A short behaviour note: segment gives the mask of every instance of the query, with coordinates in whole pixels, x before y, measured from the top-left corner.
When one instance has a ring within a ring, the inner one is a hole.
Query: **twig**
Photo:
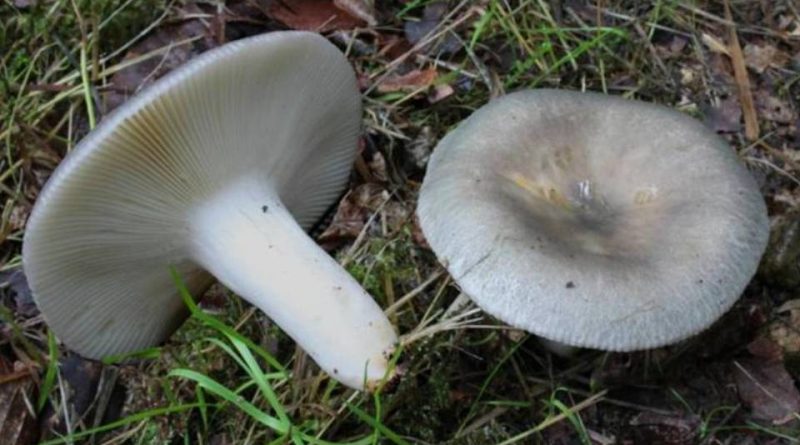
[[[730,23],[729,28],[730,33],[728,45],[735,78],[738,88],[739,96],[745,123],[745,135],[748,140],[752,141],[758,139],[759,131],[759,125],[748,75],[741,46],[738,37],[735,24],[732,19],[732,14],[730,9],[729,0],[724,0],[726,22]]]
[[[424,282],[404,295],[384,311],[386,315],[390,315],[396,312],[399,308],[418,295],[434,282],[441,277],[444,272],[441,270],[437,270]]]
[[[372,92],[393,73],[393,71],[412,55],[437,39],[442,35],[460,25],[473,15],[473,9],[470,9],[451,24],[437,31],[438,27],[432,30],[412,48],[400,56],[393,60],[384,67],[377,70],[373,76],[382,73],[362,95],[367,96]],[[441,24],[445,22],[456,15],[464,6],[469,4],[470,0],[462,0],[456,7],[443,18]]]

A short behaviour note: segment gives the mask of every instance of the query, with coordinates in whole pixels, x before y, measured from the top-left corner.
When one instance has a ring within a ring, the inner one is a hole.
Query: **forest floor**
[[[516,444],[761,444],[800,443],[800,35],[800,8],[794,0],[657,1],[503,0],[445,1],[281,0],[175,1],[3,0],[0,9],[0,444],[14,445],[38,443],[227,444],[272,443]],[[90,128],[139,89],[203,51],[238,38],[282,29],[318,30],[344,51],[356,70],[365,104],[363,141],[347,194],[313,234],[375,297],[408,341],[399,358],[402,378],[374,394],[357,393],[333,382],[262,314],[218,286],[211,287],[192,317],[167,343],[125,360],[103,363],[83,359],[57,342],[34,304],[21,269],[21,246],[27,217],[47,177]],[[428,156],[439,139],[489,99],[520,89],[543,87],[600,92],[662,104],[692,115],[726,139],[758,180],[771,218],[771,241],[759,271],[735,307],[703,334],[672,346],[636,353],[611,353],[586,349],[566,358],[550,354],[533,335],[509,328],[471,307],[448,311],[460,292],[425,243],[413,213]],[[266,389],[253,377],[266,371]]]

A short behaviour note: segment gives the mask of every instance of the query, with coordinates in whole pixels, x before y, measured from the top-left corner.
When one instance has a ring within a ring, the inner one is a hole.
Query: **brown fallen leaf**
[[[769,328],[769,338],[781,348],[782,353],[791,356],[800,356],[800,299],[788,301],[779,308],[777,312],[784,317],[772,323]]]
[[[659,56],[665,59],[679,57],[687,46],[689,41],[686,37],[675,35],[669,35],[664,42],[655,45],[655,48]]]
[[[767,120],[779,123],[790,124],[798,119],[798,113],[792,107],[790,103],[773,95],[768,89],[756,90],[756,106],[761,117]]]
[[[387,168],[386,159],[380,152],[376,151],[372,153],[371,159],[367,163],[370,173],[371,179],[381,182],[387,182],[389,179]]]
[[[423,171],[427,164],[432,151],[437,141],[431,126],[426,125],[422,127],[418,135],[411,140],[405,143],[403,152],[405,161],[405,166],[410,170]]]
[[[267,16],[276,20],[293,29],[321,32],[352,29],[363,25],[364,21],[360,18],[353,16],[336,6],[332,0],[281,0],[271,2],[264,12]]]
[[[423,89],[431,85],[437,79],[437,70],[432,67],[424,70],[415,69],[405,74],[392,76],[385,79],[377,88],[378,91],[384,93],[402,91],[408,92]]]
[[[435,32],[440,25],[442,20],[450,10],[447,2],[440,1],[431,3],[426,6],[423,13],[423,17],[418,21],[405,21],[404,28],[406,38],[411,44],[415,45]],[[461,48],[461,41],[451,32],[447,32],[421,49],[430,54],[449,54],[454,53]]]
[[[719,102],[716,106],[710,107],[706,110],[704,122],[709,128],[718,133],[735,133],[741,130],[741,125],[742,111],[737,96],[731,96]]]
[[[193,18],[177,24],[163,26],[158,28],[147,37],[132,47],[125,56],[124,61],[129,61],[158,50],[162,50],[162,54],[144,60],[120,70],[111,77],[111,89],[102,94],[106,105],[106,113],[119,106],[135,93],[202,52],[217,45],[212,30],[199,19]],[[185,7],[184,13],[188,15],[203,13],[196,5],[190,4]],[[185,42],[190,39],[197,39],[189,43]]]
[[[783,359],[783,351],[780,345],[767,336],[760,336],[750,343],[748,344],[747,349],[753,356],[763,359],[768,362],[781,362]]]
[[[679,413],[670,415],[644,411],[637,415],[629,421],[635,443],[642,443],[672,445],[686,445],[694,443],[697,436],[702,422],[699,416],[691,414],[684,415]]]
[[[26,317],[32,317],[38,314],[38,309],[33,301],[32,292],[28,284],[27,279],[21,267],[16,267],[0,273],[0,286],[8,289],[13,299],[15,305],[14,309],[17,313]]]
[[[39,435],[35,414],[30,411],[29,405],[26,400],[33,400],[33,380],[29,377],[14,379],[0,385],[0,444],[7,445],[26,445],[35,443]]]
[[[715,53],[720,54],[730,55],[729,48],[720,40],[716,37],[706,33],[701,33],[701,40],[706,46],[709,50]]]
[[[453,87],[447,84],[442,84],[434,86],[433,90],[428,97],[428,101],[432,104],[439,102],[449,97],[455,93],[455,91]]]
[[[318,238],[322,244],[336,243],[344,239],[351,239],[357,237],[372,213],[388,200],[389,195],[383,186],[375,183],[366,183],[358,186],[348,192],[342,199],[330,225],[326,229]]]
[[[9,217],[9,225],[12,230],[18,230],[24,228],[31,211],[33,207],[28,203],[17,203],[13,208]]]
[[[800,411],[800,392],[795,386],[792,378],[785,369],[783,362],[770,362],[760,359],[746,359],[734,361],[734,376],[740,399],[750,407],[753,417],[760,420],[768,421],[776,425],[782,425],[794,420]]]
[[[377,40],[379,48],[378,55],[389,58],[389,59],[393,60],[401,57],[412,49],[412,44],[405,38],[396,34],[380,33]]]
[[[358,18],[365,22],[370,26],[378,25],[375,16],[374,6],[371,0],[333,0],[334,5],[338,8],[346,12],[353,17]]]
[[[758,73],[762,73],[768,68],[779,68],[786,64],[790,59],[787,54],[779,50],[774,46],[765,43],[760,45],[754,44],[747,44],[743,50],[744,58],[746,65]]]
[[[80,416],[86,415],[96,395],[98,383],[104,366],[99,362],[84,359],[76,355],[70,355],[62,360],[59,364],[60,371],[64,379],[69,385],[71,392],[70,402],[72,403],[76,413]]]

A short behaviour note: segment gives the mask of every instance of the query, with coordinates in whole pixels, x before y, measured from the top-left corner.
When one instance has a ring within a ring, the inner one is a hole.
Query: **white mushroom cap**
[[[316,33],[276,32],[230,43],[202,55],[162,79],[120,107],[83,140],[54,173],[40,195],[28,223],[23,248],[24,267],[39,308],[58,337],[79,353],[94,358],[132,351],[161,342],[184,320],[186,313],[169,273],[169,265],[175,265],[195,293],[207,287],[215,278],[263,310],[335,378],[357,389],[381,379],[389,366],[385,355],[396,343],[395,331],[370,295],[303,232],[342,194],[354,159],[361,122],[361,105],[353,70],[338,49]]]
[[[418,213],[423,231],[434,252],[466,293],[488,313],[516,327],[568,345],[620,351],[651,348],[681,340],[707,327],[733,304],[755,272],[769,234],[765,204],[754,181],[727,144],[690,117],[664,107],[597,94],[549,90],[514,92],[479,109],[438,144],[431,158],[420,195]]]

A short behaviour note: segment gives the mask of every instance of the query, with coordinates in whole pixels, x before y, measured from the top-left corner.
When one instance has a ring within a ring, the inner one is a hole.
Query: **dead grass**
[[[389,313],[406,340],[400,360],[404,378],[375,397],[353,393],[332,383],[266,317],[215,287],[206,295],[205,308],[276,357],[293,377],[275,387],[280,402],[297,426],[326,440],[341,442],[367,438],[365,443],[473,444],[566,443],[798,443],[797,423],[774,424],[758,418],[736,391],[735,360],[752,356],[747,347],[778,314],[774,309],[794,294],[776,286],[770,271],[754,281],[739,304],[707,333],[673,347],[633,354],[609,354],[586,350],[569,359],[552,356],[532,338],[460,305],[459,291],[426,247],[412,215],[427,153],[446,132],[489,99],[517,89],[547,87],[598,91],[670,105],[698,117],[728,139],[759,179],[773,217],[784,215],[799,205],[800,12],[792,1],[731,1],[729,17],[723,2],[486,0],[452,2],[437,12],[434,1],[414,0],[406,2],[378,2],[378,27],[329,34],[347,53],[365,86],[365,147],[356,166],[352,188],[338,212],[361,218],[360,227],[328,229],[321,238]],[[0,5],[0,168],[0,273],[17,269],[25,219],[48,174],[119,97],[130,84],[115,73],[127,73],[140,80],[166,69],[165,54],[189,57],[207,44],[280,27],[251,2],[214,3],[90,1],[7,2]],[[57,378],[48,385],[47,369],[57,370],[41,315],[20,310],[25,304],[10,283],[0,289],[0,358],[30,373],[31,381],[48,395],[46,407],[36,414],[44,439],[68,432],[81,432],[121,417],[120,427],[95,436],[96,443],[183,443],[214,444],[284,442],[245,413],[199,392],[190,380],[164,377],[175,368],[189,368],[233,388],[248,381],[242,368],[209,339],[221,334],[193,319],[151,358],[113,366],[115,376],[82,362],[72,371],[62,349]],[[270,409],[258,392],[245,389],[242,396],[261,409]],[[167,415],[135,417],[154,408],[174,409]]]

